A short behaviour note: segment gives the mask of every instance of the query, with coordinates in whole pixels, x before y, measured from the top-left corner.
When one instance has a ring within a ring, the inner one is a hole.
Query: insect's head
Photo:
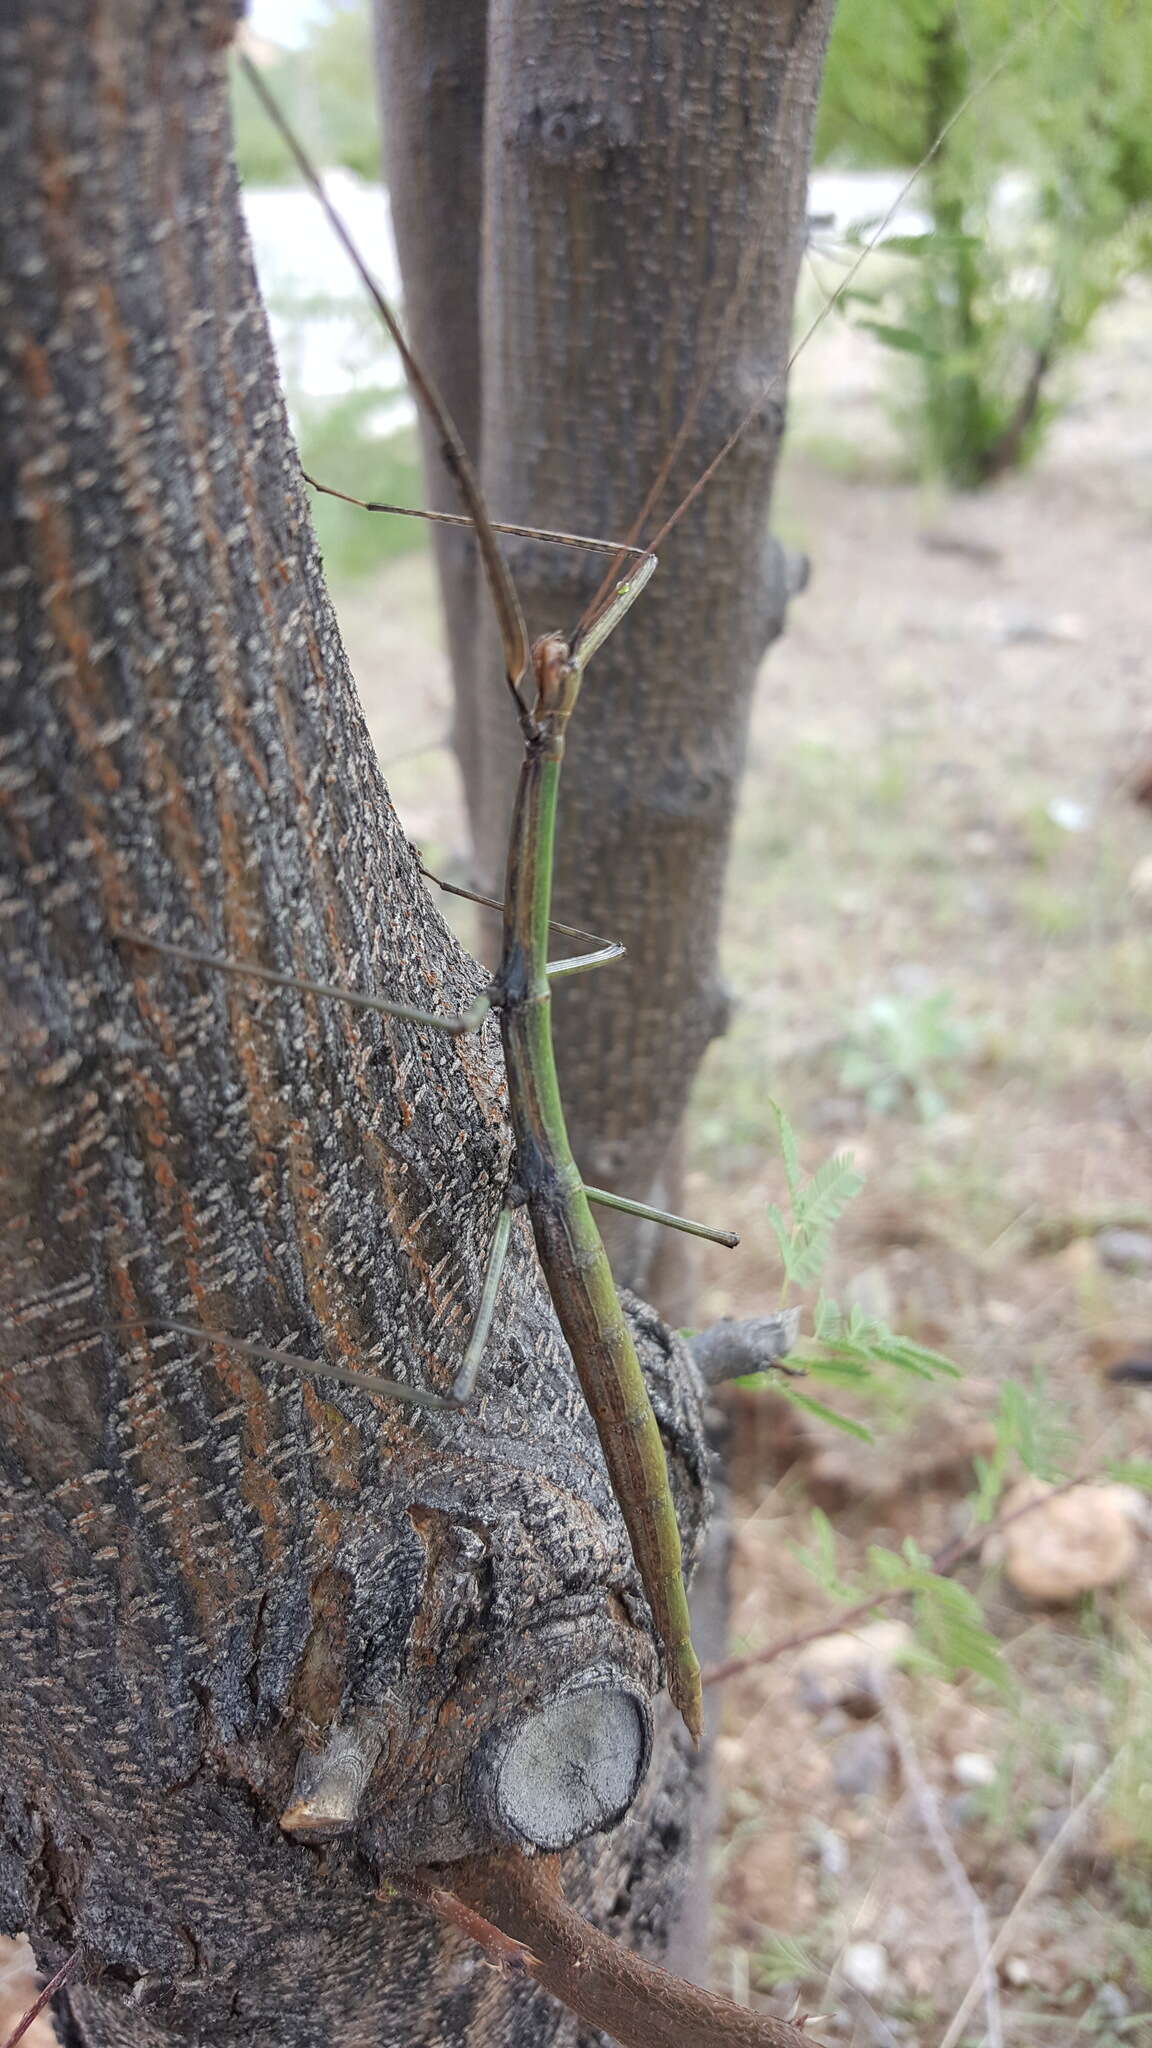
[[[582,678],[583,664],[573,653],[568,641],[560,634],[549,634],[541,637],[533,646],[533,665],[536,683],[535,721],[550,727],[556,733],[562,732],[575,706]]]

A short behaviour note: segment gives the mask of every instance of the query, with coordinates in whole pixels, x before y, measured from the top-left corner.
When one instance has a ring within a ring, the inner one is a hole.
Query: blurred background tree
[[[378,111],[374,103],[370,20],[364,0],[331,0],[306,28],[298,48],[284,48],[250,32],[246,45],[261,63],[269,84],[315,158],[326,166],[339,165],[371,181],[379,177],[380,145]],[[233,68],[233,125],[237,162],[245,185],[296,185],[300,180],[281,139],[271,128],[242,72]]]
[[[915,195],[926,217],[922,232],[891,237],[885,282],[850,294],[850,315],[903,358],[897,414],[923,472],[962,488],[976,487],[1032,455],[1058,405],[1056,375],[1086,338],[1097,314],[1152,257],[1152,11],[1140,0],[1089,0],[1083,6],[1022,9],[1003,0],[842,0],[835,20],[818,127],[816,161],[851,168],[914,166],[943,134]],[[995,85],[966,106],[973,89],[1000,65]]]

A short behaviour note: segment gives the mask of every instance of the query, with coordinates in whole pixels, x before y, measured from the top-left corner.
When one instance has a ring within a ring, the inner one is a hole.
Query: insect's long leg
[[[643,548],[572,533],[491,520],[492,532],[590,551],[607,553],[617,557],[632,555],[641,557],[647,552]],[[365,511],[417,518],[430,523],[452,526],[474,532],[474,523],[469,516],[375,501],[366,501],[321,482],[306,471],[301,470],[304,480],[318,492]]]
[[[130,944],[203,967],[334,1000],[363,1009],[403,1019],[454,1037],[478,1031],[493,1005],[490,991],[482,991],[466,1012],[453,1016],[439,1016],[411,1006],[356,990],[275,971],[259,965],[157,939],[131,930],[117,928],[114,935]]]
[[[734,1249],[741,1243],[737,1233],[718,1229],[588,1185],[584,1182],[584,1193],[591,1203],[610,1208],[721,1244],[727,1248]]]
[[[580,973],[623,957],[627,949],[619,942],[611,942],[596,951],[547,963],[546,971],[550,981],[569,975]]]
[[[503,642],[506,682],[516,706],[521,729],[527,735],[533,727],[520,685],[530,665],[530,644],[517,592],[498,546],[476,475],[457,429],[435,385],[410,348],[392,308],[361,255],[341,215],[327,195],[318,172],[251,59],[242,53],[239,62],[251,87],[288,148],[301,173],[357,271],[400,356],[410,382],[436,428],[443,460],[454,476],[475,531]]]
[[[449,882],[436,875],[418,861],[419,873],[444,892],[503,914],[507,906],[500,900]],[[587,930],[570,926],[550,917],[548,924],[549,930],[571,938],[589,940],[603,950],[603,958],[622,956],[627,950],[622,942],[608,939]]]
[[[512,1223],[519,1200],[508,1199],[500,1211],[489,1248],[479,1306],[469,1341],[452,1386],[453,1401],[462,1404],[470,1398],[487,1343],[511,1236]]]
[[[205,1346],[221,1346],[262,1361],[286,1366],[307,1377],[318,1379],[330,1378],[366,1393],[378,1394],[413,1405],[432,1409],[451,1410],[457,1407],[456,1399],[439,1396],[430,1390],[397,1382],[387,1378],[338,1366],[174,1319],[149,1317],[100,1326],[106,1329],[171,1332],[183,1335]]]

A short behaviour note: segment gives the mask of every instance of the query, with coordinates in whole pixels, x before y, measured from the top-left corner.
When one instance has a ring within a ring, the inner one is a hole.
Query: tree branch
[[[451,1884],[454,1894],[527,1952],[527,1969],[534,1979],[587,2022],[608,2032],[625,2048],[813,2048],[813,2038],[800,2025],[759,2014],[676,1977],[623,1948],[569,1907],[561,1896],[556,1858],[529,1860],[510,1852],[451,1866]]]
[[[743,1319],[723,1318],[689,1339],[689,1347],[702,1378],[710,1385],[768,1370],[788,1355],[795,1340],[799,1318],[798,1310],[785,1310],[774,1314]]]

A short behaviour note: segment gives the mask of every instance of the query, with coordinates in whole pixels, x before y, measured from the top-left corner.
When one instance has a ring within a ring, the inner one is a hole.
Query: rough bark
[[[0,1443],[0,1928],[26,1926],[47,1965],[79,1946],[84,1966],[60,2001],[68,2042],[99,2048],[275,2041],[284,2048],[571,2041],[575,2024],[532,1987],[504,1986],[413,1902],[372,1897],[379,1871],[603,1826],[598,1784],[581,1805],[558,1745],[552,1786],[516,1739],[553,1720],[645,1740],[655,1654],[617,1509],[522,1225],[518,1227],[480,1400],[468,1414],[419,1412],[143,1327],[169,1317],[444,1388],[468,1328],[509,1153],[495,1026],[465,1041],[160,960],[114,937],[124,927],[454,1011],[481,983],[431,905],[383,788],[325,596],[241,223],[226,139],[224,60],[233,17],[223,0],[25,0],[0,30],[0,173],[4,186],[0,735],[5,1155],[0,1189],[3,1439]],[[624,1825],[563,1858],[571,1900],[657,1948],[685,1842],[690,1769],[661,1710],[649,1780]],[[685,1354],[633,1303],[690,1538],[700,1517],[701,1433]]]
[[[405,280],[407,329],[477,467],[479,458],[481,393],[479,311],[482,181],[480,176],[485,98],[487,17],[484,0],[446,7],[443,0],[389,0],[375,15],[381,75],[389,80],[385,137],[385,172],[397,249]],[[474,661],[479,576],[474,545],[467,534],[436,526],[432,532],[444,602],[445,620],[453,674],[462,673]],[[429,506],[456,514],[461,510],[458,488],[440,459],[435,433],[422,413],[419,419]],[[458,692],[455,697],[455,748],[466,782],[479,758],[477,699]]]
[[[830,4],[814,0],[490,0],[483,170],[484,216],[481,282],[481,454],[484,482],[502,517],[613,537],[626,533],[673,438],[701,392],[662,502],[670,509],[786,359],[803,224],[810,137]],[[556,901],[559,915],[625,939],[629,960],[609,976],[573,981],[556,1002],[561,1068],[576,1153],[591,1181],[666,1205],[673,1194],[676,1134],[701,1055],[726,1015],[715,959],[721,892],[755,668],[782,621],[788,578],[765,521],[784,408],[782,384],[765,401],[721,473],[667,544],[657,584],[597,659],[568,751]],[[497,658],[487,629],[455,671],[462,723],[477,743],[462,763],[480,869],[496,878],[515,749],[489,689]],[[585,559],[532,543],[508,544],[533,630],[573,625],[598,576]],[[650,1226],[614,1216],[608,1236],[620,1276],[642,1286],[657,1243]],[[406,288],[417,324],[426,300],[423,270],[437,255],[427,239],[405,254]]]

